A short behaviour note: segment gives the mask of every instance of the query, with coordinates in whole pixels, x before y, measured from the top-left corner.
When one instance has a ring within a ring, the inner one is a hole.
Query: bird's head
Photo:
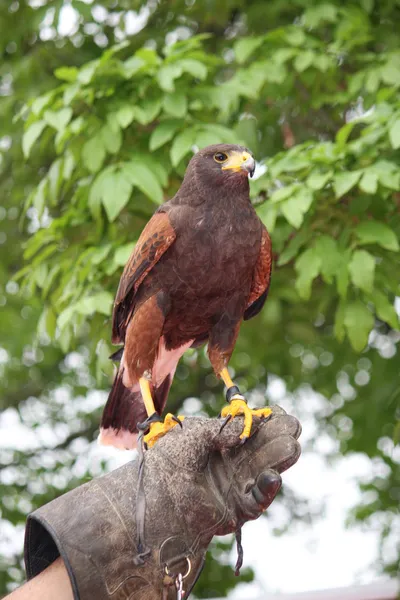
[[[187,168],[186,177],[195,178],[202,188],[220,188],[225,185],[228,188],[243,188],[248,189],[248,178],[253,176],[255,169],[255,161],[251,152],[246,148],[240,145],[222,144],[218,144],[208,146],[198,151],[191,160]]]

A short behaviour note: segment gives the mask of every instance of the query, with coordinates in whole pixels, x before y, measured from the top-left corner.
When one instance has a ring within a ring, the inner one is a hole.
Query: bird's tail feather
[[[131,390],[124,386],[123,381],[124,368],[122,366],[117,373],[111,390],[104,408],[100,426],[99,442],[104,445],[110,445],[124,449],[132,449],[136,447],[137,439],[137,424],[146,419],[146,411],[142,401],[140,390]]]
[[[123,379],[124,370],[122,366],[119,370],[116,376],[102,415],[100,429],[99,442],[104,445],[111,445],[123,449],[134,449],[137,444],[137,437],[138,433],[137,424],[145,421],[148,416],[143,402],[140,390],[138,384],[132,390],[124,386]],[[172,374],[169,374],[161,384],[156,387],[151,385],[154,404],[158,414],[162,414],[172,382]]]
[[[121,362],[105,407],[101,422],[99,440],[103,445],[112,445],[119,448],[132,449],[136,447],[138,431],[137,424],[145,421],[148,416],[142,399],[138,382],[131,383],[125,371],[123,349],[121,349],[110,358]],[[155,409],[160,416],[163,412],[178,362],[184,351],[192,345],[193,339],[174,350],[166,350],[163,336],[160,340],[157,357],[152,370],[152,379],[150,383]]]

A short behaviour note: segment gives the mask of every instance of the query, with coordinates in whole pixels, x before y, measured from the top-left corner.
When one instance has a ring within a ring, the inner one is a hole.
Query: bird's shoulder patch
[[[132,312],[134,305],[134,295],[143,281],[168,248],[172,245],[176,238],[176,233],[166,212],[157,212],[146,225],[125,267],[121,277],[114,304],[113,323],[113,342],[118,344],[121,339],[121,332],[120,330],[122,322],[127,322],[128,316]]]
[[[248,301],[247,308],[244,315],[244,319],[247,320],[258,314],[266,300],[270,283],[272,264],[272,246],[270,237],[267,230],[264,227],[263,230],[258,259],[255,267],[250,295]]]

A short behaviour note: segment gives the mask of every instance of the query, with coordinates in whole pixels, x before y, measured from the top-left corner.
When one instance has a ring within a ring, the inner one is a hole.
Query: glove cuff
[[[183,575],[187,572],[190,560],[190,572],[184,582],[186,596],[193,587],[203,567],[206,547],[196,549],[195,553],[188,548],[184,538],[178,535],[161,536],[156,541],[153,537],[148,558],[144,561],[139,560],[136,544],[135,505],[137,481],[137,465],[135,461],[63,495],[29,515],[27,522],[25,538],[25,562],[28,579],[34,577],[50,565],[59,555],[63,559],[70,579],[74,600],[121,600],[132,597],[136,600],[176,599],[175,578],[180,571]],[[156,517],[149,513],[148,529],[157,527]]]

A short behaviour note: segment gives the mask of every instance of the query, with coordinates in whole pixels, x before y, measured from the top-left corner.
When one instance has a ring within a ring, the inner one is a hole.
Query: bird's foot
[[[236,416],[244,416],[244,427],[240,437],[243,444],[250,436],[253,420],[253,416],[264,419],[270,416],[273,411],[267,407],[259,409],[250,409],[247,404],[245,398],[238,393],[236,393],[230,397],[230,399],[228,394],[229,404],[222,409],[221,416],[225,419],[221,427],[221,431],[230,420]]]
[[[170,413],[168,413],[163,421],[155,421],[150,423],[150,429],[148,433],[143,437],[144,441],[148,447],[152,447],[157,441],[178,424],[182,427],[182,421],[184,420],[184,416],[179,416],[177,417]]]

